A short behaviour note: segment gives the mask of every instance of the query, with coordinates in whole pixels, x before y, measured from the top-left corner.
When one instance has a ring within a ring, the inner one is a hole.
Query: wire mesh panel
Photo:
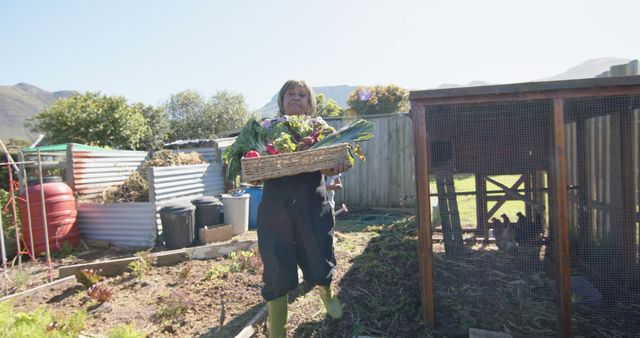
[[[551,165],[552,100],[435,105],[426,107],[426,123],[429,137],[430,171],[430,190],[432,205],[434,291],[437,326],[443,331],[462,334],[470,328],[479,328],[520,334],[545,336],[557,334],[556,327],[558,308],[554,289],[555,285],[550,231],[549,174]]]
[[[445,336],[465,335],[470,327],[505,332],[520,336],[640,337],[640,187],[640,76],[418,91],[411,94],[416,153],[416,175],[420,232],[424,239],[419,242],[423,318]]]
[[[638,170],[638,96],[621,96],[612,96],[573,98],[565,99],[565,114],[567,125],[573,126],[575,132],[570,143],[575,155],[569,162],[570,194],[571,202],[570,237],[573,301],[574,309],[573,314],[574,334],[590,337],[640,337],[640,274],[638,268],[638,226],[637,222]]]

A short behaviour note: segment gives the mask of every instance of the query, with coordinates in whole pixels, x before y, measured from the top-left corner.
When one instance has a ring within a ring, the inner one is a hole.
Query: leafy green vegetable
[[[266,139],[271,141],[271,142],[279,137],[280,137],[281,133],[287,133],[287,134],[291,133],[291,129],[290,129],[288,124],[283,122],[279,122],[281,123],[272,123],[270,127],[267,129],[266,134]]]
[[[359,142],[371,139],[374,136],[372,132],[373,128],[373,123],[362,119],[358,119],[351,122],[334,133],[326,136],[311,147],[312,149],[334,145],[341,143],[349,143],[353,145],[355,142]]]
[[[273,141],[273,146],[274,145],[276,149],[284,153],[297,151],[296,150],[297,148],[297,144],[292,136],[286,133],[282,132],[280,136],[281,137],[279,137]]]
[[[240,160],[248,151],[255,150],[262,154],[265,150],[266,144],[266,130],[255,120],[250,120],[245,126],[233,144],[226,149],[223,155],[224,162],[227,163],[227,178],[233,181],[240,171]]]

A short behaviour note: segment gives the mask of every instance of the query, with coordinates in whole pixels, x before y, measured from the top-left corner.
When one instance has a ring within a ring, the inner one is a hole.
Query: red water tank
[[[74,195],[72,189],[58,177],[47,177],[43,179],[42,187],[38,179],[29,181],[29,194],[31,217],[31,221],[35,253],[36,256],[42,253],[46,253],[44,227],[41,198],[41,188],[44,189],[50,251],[53,252],[59,251],[65,242],[73,246],[79,245],[80,235],[76,222],[77,212]],[[27,213],[27,206],[25,192],[23,191],[20,195],[19,201],[20,215],[22,225],[21,229],[21,233],[27,245],[26,249],[31,249],[31,242],[29,233]]]

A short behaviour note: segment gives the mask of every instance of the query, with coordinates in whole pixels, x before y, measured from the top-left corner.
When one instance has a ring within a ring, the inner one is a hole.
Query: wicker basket
[[[314,172],[320,170],[334,168],[340,160],[348,160],[349,156],[349,145],[345,143],[335,145],[321,148],[283,154],[241,159],[242,177],[243,181],[255,181],[294,175],[306,172]]]

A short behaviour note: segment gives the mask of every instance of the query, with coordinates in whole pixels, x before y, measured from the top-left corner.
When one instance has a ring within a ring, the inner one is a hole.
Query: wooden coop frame
[[[422,312],[425,320],[430,326],[435,327],[435,313],[433,267],[433,256],[429,175],[434,172],[431,149],[439,138],[429,135],[428,121],[444,128],[454,128],[455,121],[448,120],[446,115],[437,115],[442,119],[435,122],[427,117],[430,107],[465,104],[520,103],[547,101],[549,105],[546,114],[531,114],[531,119],[544,119],[548,130],[539,133],[527,147],[538,146],[533,157],[538,156],[531,166],[542,164],[549,177],[548,186],[550,221],[554,223],[554,266],[556,273],[556,288],[558,299],[558,334],[563,337],[571,337],[572,300],[569,241],[567,150],[566,142],[565,121],[576,122],[577,136],[577,176],[578,186],[586,185],[584,139],[585,121],[595,115],[573,113],[566,105],[567,101],[574,98],[624,96],[634,96],[626,110],[620,112],[613,122],[618,125],[620,154],[619,175],[612,175],[612,181],[618,179],[620,211],[623,237],[620,244],[625,258],[636,260],[635,228],[637,220],[636,210],[638,199],[635,190],[637,182],[634,172],[634,163],[639,155],[634,152],[633,136],[637,131],[633,114],[640,104],[637,98],[640,93],[640,76],[617,77],[529,83],[415,91],[410,93],[412,127],[414,134],[414,146],[416,178],[419,264]],[[496,210],[486,210],[486,201],[492,199],[500,204],[495,196],[489,198],[486,188],[487,174],[500,175],[499,168],[475,168],[469,154],[454,151],[450,160],[463,169],[459,172],[475,174],[477,203],[477,229],[486,235],[486,215]],[[489,179],[491,183],[501,187],[513,199],[522,199],[521,190],[515,189],[525,181],[525,191],[533,191],[531,179],[523,176],[511,188]],[[517,163],[500,166],[509,174],[526,172],[534,167],[519,168]],[[584,188],[578,191],[579,205],[585,206],[589,197]],[[585,221],[591,218],[591,209],[583,208],[578,213],[578,219]],[[507,153],[516,147],[505,144],[491,144],[499,148],[497,152]],[[474,135],[465,134],[466,142],[482,144],[485,140],[474,139]],[[445,191],[449,183],[446,178],[436,184]]]

